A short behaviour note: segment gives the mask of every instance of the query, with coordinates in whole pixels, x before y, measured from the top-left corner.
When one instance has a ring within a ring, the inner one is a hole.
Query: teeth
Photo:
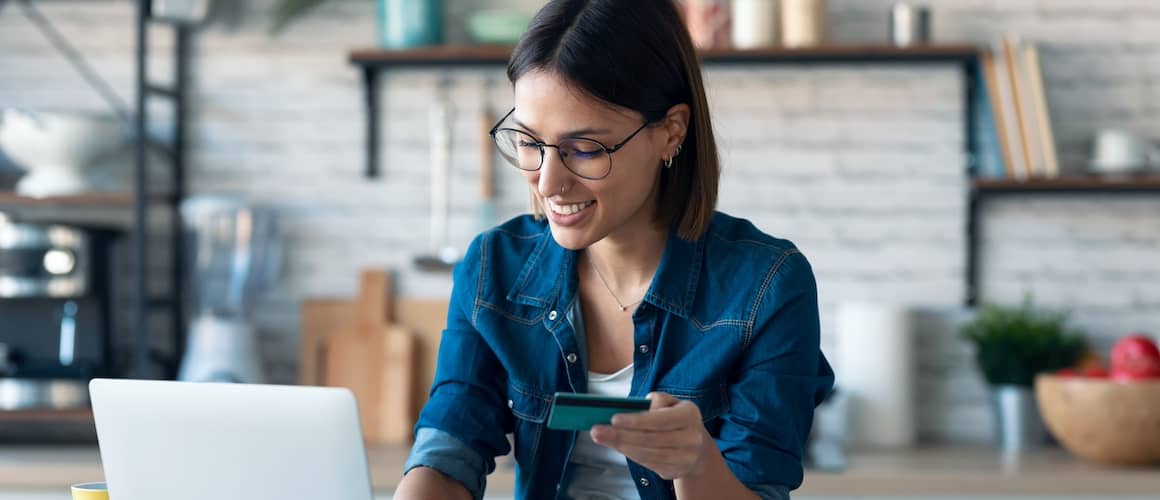
[[[548,204],[552,211],[564,215],[571,215],[581,211],[591,205],[595,201],[588,201],[578,204],[562,205],[558,205],[548,199]]]

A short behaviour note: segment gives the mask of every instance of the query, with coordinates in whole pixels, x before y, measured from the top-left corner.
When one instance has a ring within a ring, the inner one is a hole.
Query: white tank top
[[[639,494],[628,468],[625,456],[616,451],[593,442],[589,432],[578,432],[574,448],[569,462],[570,474],[570,482],[566,490],[566,497],[575,500],[616,500],[639,499]],[[625,397],[629,396],[634,369],[631,364],[613,374],[588,373],[589,393],[606,396]]]

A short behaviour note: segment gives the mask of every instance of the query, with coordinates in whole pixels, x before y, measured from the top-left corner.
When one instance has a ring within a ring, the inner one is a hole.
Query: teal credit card
[[[611,423],[612,416],[619,413],[631,413],[648,411],[651,401],[646,398],[624,398],[572,393],[556,393],[552,405],[547,424],[550,429],[561,430],[586,431],[595,425],[607,425]]]

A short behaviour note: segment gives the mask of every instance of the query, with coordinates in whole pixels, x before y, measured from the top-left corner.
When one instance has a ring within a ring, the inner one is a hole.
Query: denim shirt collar
[[[577,282],[574,270],[577,252],[560,247],[552,237],[548,223],[544,223],[540,240],[521,270],[506,299],[519,304],[541,307],[553,306],[553,300],[568,301],[575,296]],[[694,300],[702,265],[706,237],[702,237],[692,242],[680,239],[675,223],[669,232],[664,252],[644,301],[679,317],[687,319]]]

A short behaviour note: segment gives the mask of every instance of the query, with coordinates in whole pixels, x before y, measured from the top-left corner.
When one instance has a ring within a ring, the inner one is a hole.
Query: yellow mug
[[[71,489],[73,500],[109,500],[106,482],[92,482],[73,485]]]

